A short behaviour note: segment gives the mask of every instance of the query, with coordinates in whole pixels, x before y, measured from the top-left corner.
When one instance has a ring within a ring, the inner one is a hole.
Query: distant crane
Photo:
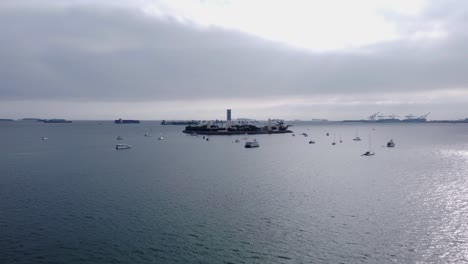
[[[424,115],[418,116],[411,114],[406,115],[405,118],[409,120],[420,119],[426,119],[427,117],[431,112],[428,113],[427,113]]]
[[[380,115],[380,112],[376,112],[378,113],[375,113],[369,116],[368,119],[373,121],[374,120],[375,120],[378,115],[379,113]]]
[[[380,119],[387,119],[385,118],[390,119],[396,119],[398,116],[394,114],[390,115],[387,116],[382,114],[383,115],[376,116]]]
[[[431,112],[429,112],[427,113],[426,114],[419,117],[419,118],[424,119],[428,118],[426,117],[429,116]]]

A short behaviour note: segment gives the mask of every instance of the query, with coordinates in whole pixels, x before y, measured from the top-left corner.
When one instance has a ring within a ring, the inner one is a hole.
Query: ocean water
[[[110,122],[76,122],[69,124],[46,124],[31,122],[0,122],[0,263],[468,263],[468,124],[324,124],[302,123],[292,127],[296,135],[255,135],[261,147],[254,149],[245,149],[242,143],[233,143],[237,136],[211,136],[210,141],[181,133],[183,126],[160,126],[158,122],[146,122],[136,125],[116,125]],[[369,134],[376,156],[360,157],[368,148]],[[134,148],[127,150],[115,150],[115,143],[130,143]],[[396,148],[383,147],[391,137],[396,141]],[[357,128],[363,141],[353,142]],[[331,146],[334,134],[337,142],[341,136],[343,143]],[[143,137],[150,128],[154,137]],[[158,135],[163,135],[165,140],[157,141]],[[123,136],[124,140],[117,142],[116,136]],[[308,144],[308,140],[316,140],[316,145]],[[308,138],[298,135],[304,132],[309,134]]]

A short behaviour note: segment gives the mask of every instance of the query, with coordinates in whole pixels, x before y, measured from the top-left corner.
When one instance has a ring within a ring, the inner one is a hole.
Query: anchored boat
[[[245,143],[245,148],[254,148],[259,147],[259,143],[256,141],[250,141]]]

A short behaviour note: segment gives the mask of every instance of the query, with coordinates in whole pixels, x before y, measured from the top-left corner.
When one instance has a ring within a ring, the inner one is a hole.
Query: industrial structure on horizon
[[[385,115],[380,112],[378,112],[371,115],[366,119],[356,120],[345,120],[342,122],[366,122],[375,123],[373,122],[382,123],[393,123],[397,122],[414,123],[423,123],[428,122],[427,120],[427,116],[429,116],[430,112],[420,116],[416,116],[412,114],[405,115],[405,119],[399,119],[397,115],[393,114],[389,115]]]

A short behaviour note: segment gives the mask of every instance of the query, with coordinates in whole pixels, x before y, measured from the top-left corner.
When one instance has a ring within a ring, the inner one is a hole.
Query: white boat
[[[387,148],[388,147],[390,148],[395,147],[395,144],[392,138],[387,144]]]
[[[48,138],[46,137],[42,137],[42,140],[48,140]]]
[[[123,137],[119,136],[115,139],[119,140],[123,140]]]
[[[367,151],[363,154],[360,156],[372,156],[376,154],[372,151],[371,136],[369,133],[369,142],[368,142],[369,144],[368,151]]]
[[[256,141],[249,141],[245,143],[245,148],[252,148],[259,147],[259,143]]]
[[[130,149],[131,147],[131,145],[125,144],[116,144],[116,149],[119,150],[126,149]]]
[[[300,134],[304,136],[304,137],[308,137],[308,135],[309,134],[305,133]]]
[[[361,141],[361,139],[358,135],[358,131],[356,128],[356,137],[352,140],[355,141]]]
[[[158,140],[164,140],[163,136],[159,136],[161,137],[158,137]]]

